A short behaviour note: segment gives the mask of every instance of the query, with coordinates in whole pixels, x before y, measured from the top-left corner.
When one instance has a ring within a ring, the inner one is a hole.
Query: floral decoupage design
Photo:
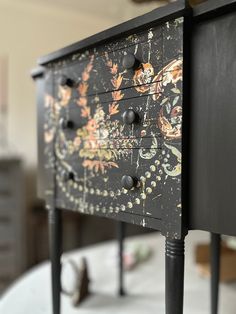
[[[80,55],[76,55],[51,65],[49,71],[54,72],[54,93],[45,95],[45,146],[53,144],[56,161],[57,198],[60,206],[88,213],[96,213],[104,215],[117,215],[121,212],[133,213],[140,216],[140,224],[146,225],[144,217],[163,219],[163,211],[170,206],[174,208],[177,218],[181,213],[181,155],[182,109],[182,71],[183,67],[182,36],[183,19],[178,19],[146,31],[146,38],[141,34],[143,42],[136,41],[138,34],[125,38],[125,49],[119,49],[114,42],[103,48],[105,52],[101,52],[101,48],[92,50]],[[124,70],[120,61],[125,52],[126,48],[143,61],[134,71]],[[127,126],[123,124],[122,115],[130,107],[140,114],[141,120],[137,126]],[[139,186],[131,191],[123,189],[120,182],[123,175],[130,175],[139,178]],[[64,74],[76,81],[73,87],[62,86],[58,85],[58,78]],[[74,130],[69,130],[62,128],[60,122],[62,118],[75,121]],[[65,172],[72,172],[74,176],[73,180],[65,181],[64,177]],[[110,46],[117,47],[115,51],[110,50]]]

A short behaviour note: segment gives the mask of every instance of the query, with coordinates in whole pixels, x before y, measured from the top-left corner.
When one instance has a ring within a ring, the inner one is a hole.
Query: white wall
[[[121,22],[121,21],[140,14],[154,7],[153,5],[143,7],[131,5],[129,0],[78,0],[74,1],[70,0],[65,1],[61,0],[56,1],[50,0],[0,0],[0,55],[5,54],[9,55],[9,104],[8,127],[9,141],[11,145],[25,160],[25,164],[27,168],[35,168],[37,161],[36,119],[35,100],[35,91],[34,84],[30,77],[30,70],[36,65],[36,61],[38,57],[52,51]]]

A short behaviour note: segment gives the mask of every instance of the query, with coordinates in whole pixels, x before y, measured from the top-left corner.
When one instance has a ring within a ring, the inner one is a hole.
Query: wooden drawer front
[[[74,125],[74,129],[65,129],[59,127],[58,132],[64,140],[69,141],[77,140],[83,142],[97,142],[102,147],[113,147],[119,145],[127,139],[133,140],[132,147],[141,147],[149,145],[155,146],[160,148],[164,138],[179,140],[181,135],[182,111],[182,98],[181,94],[175,94],[173,91],[171,96],[160,95],[159,99],[155,100],[150,96],[139,97],[120,101],[113,107],[114,113],[110,115],[111,105],[107,103],[102,105],[94,103],[88,108],[95,119],[88,119],[81,116],[81,109],[73,106],[61,109],[60,120],[65,120],[73,121]],[[129,125],[124,122],[124,117],[130,111],[134,112],[137,117],[137,121]],[[168,131],[164,129],[163,123],[164,119],[168,127]],[[94,122],[93,129],[91,127],[92,121]]]
[[[54,97],[60,102],[62,106],[65,106],[69,98],[76,101],[80,106],[85,101],[84,98],[93,95],[102,95],[111,92],[112,100],[117,101],[124,97],[123,90],[134,86],[138,94],[153,93],[155,88],[154,82],[160,82],[169,79],[169,72],[177,71],[179,64],[176,60],[181,60],[183,52],[182,49],[182,19],[171,22],[169,22],[150,30],[146,30],[145,42],[137,41],[134,45],[132,36],[123,39],[126,43],[130,41],[130,45],[126,45],[126,47],[111,51],[112,43],[98,47],[99,53],[97,53],[97,49],[85,51],[83,54],[87,57],[87,61],[77,61],[81,56],[73,55],[65,60],[54,65]],[[134,56],[136,60],[134,66],[130,68],[126,68],[124,64],[124,59],[128,56]],[[61,84],[61,77],[67,78],[71,80],[71,84],[65,85]]]
[[[57,171],[56,179],[57,183],[57,199],[62,207],[90,213],[107,211],[111,213],[123,211],[157,218],[161,218],[162,210],[167,207],[170,201],[177,209],[179,205],[179,196],[178,185],[180,178],[181,164],[180,166],[181,153],[173,146],[165,144],[164,150],[152,149],[137,149],[109,150],[79,151],[82,156],[72,160],[58,159],[56,167]],[[122,187],[121,179],[124,175],[133,177],[138,179],[140,186],[128,191]],[[73,180],[68,180],[64,175],[69,172],[73,173]]]

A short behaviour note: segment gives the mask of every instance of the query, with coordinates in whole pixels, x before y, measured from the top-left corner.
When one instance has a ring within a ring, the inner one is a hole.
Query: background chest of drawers
[[[0,291],[4,289],[11,282],[25,270],[27,258],[26,253],[26,225],[25,216],[26,210],[24,194],[24,182],[21,161],[17,158],[6,158],[4,157],[0,159]]]

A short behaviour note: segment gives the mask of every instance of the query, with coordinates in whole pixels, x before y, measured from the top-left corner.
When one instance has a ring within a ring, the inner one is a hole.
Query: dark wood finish
[[[234,11],[236,8],[236,4],[235,0],[208,0],[203,3],[198,5],[194,7],[194,17],[196,21],[204,19],[215,18],[220,15],[223,15],[230,12]]]
[[[118,222],[117,225],[117,232],[119,248],[119,285],[118,292],[119,296],[123,296],[125,295],[124,282],[124,269],[123,260],[124,244],[125,232],[125,228],[126,226],[124,222]]]
[[[235,61],[236,47],[235,43],[236,33],[236,26],[235,11],[214,19],[207,20],[196,24],[194,29],[192,41],[192,51],[194,52],[192,56],[192,85],[193,87],[191,97],[191,125],[190,134],[191,138],[190,165],[190,198],[191,202],[189,214],[189,228],[194,229],[199,229],[221,234],[236,235],[235,220],[236,222],[236,195],[234,190],[236,173],[235,161],[236,157],[236,147],[233,143],[235,142],[236,126],[235,120],[236,112],[235,100],[236,96],[235,82],[236,80],[236,65]]]
[[[221,249],[220,251],[221,243],[221,236],[218,234],[211,233],[211,256],[210,260],[211,266],[211,314],[218,314],[218,302],[219,290],[220,270],[220,255]]]
[[[166,266],[165,264],[166,272],[166,314],[183,314],[183,306],[184,284],[184,258],[185,244],[184,240],[176,240],[166,239]]]
[[[51,208],[48,212],[49,230],[50,257],[51,259],[51,272],[52,284],[53,310],[53,314],[60,314],[60,304],[61,282],[61,246],[62,232],[61,211],[55,208]]]

